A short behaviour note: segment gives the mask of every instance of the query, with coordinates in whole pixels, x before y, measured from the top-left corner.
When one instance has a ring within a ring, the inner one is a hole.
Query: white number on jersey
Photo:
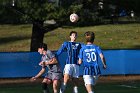
[[[93,61],[91,62],[96,61],[96,57],[97,59],[95,52],[89,52],[91,53],[86,53],[87,59],[86,58],[87,62],[90,62]]]

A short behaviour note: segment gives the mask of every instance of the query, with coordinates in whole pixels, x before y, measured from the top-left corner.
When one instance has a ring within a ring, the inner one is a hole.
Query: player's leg
[[[48,86],[51,82],[51,80],[46,78],[44,78],[43,82],[42,80],[42,85],[43,93],[50,93],[49,90]]]
[[[89,84],[86,84],[85,86],[86,88],[88,93],[94,93],[93,88],[92,90],[93,85]]]
[[[64,78],[62,84],[61,83],[60,93],[64,93],[65,90],[67,85],[68,80],[69,82],[70,76],[69,74],[64,74]]]
[[[60,80],[53,80],[53,89],[54,93],[58,93],[59,86],[60,84]]]
[[[62,84],[61,83],[60,93],[64,93],[64,92],[66,88],[68,80],[69,81],[71,73],[72,73],[71,66],[71,64],[66,64],[64,70],[64,78]]]
[[[78,93],[78,87],[79,79],[77,78],[73,78],[72,81],[74,85],[73,89],[73,93]]]
[[[94,81],[93,76],[89,75],[84,75],[83,77],[85,84],[86,89],[88,93],[94,93],[93,89]]]
[[[79,79],[79,65],[77,65],[73,64],[73,69],[72,78],[73,76],[72,80],[74,85],[73,89],[73,93],[78,93],[78,89]]]
[[[97,76],[93,76],[94,82],[93,86],[94,85],[95,86],[98,80],[99,76],[98,74]]]
[[[93,78],[94,82],[94,86],[95,86],[99,77],[101,73],[100,69],[98,65],[95,65],[93,69],[94,69],[94,71],[93,76],[94,74]]]
[[[52,77],[51,78],[53,82],[53,89],[54,93],[58,93],[58,91],[60,88],[59,89],[62,76],[62,73],[52,73]]]

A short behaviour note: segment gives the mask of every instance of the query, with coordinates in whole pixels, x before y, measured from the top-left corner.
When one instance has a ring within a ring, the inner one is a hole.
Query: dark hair
[[[83,35],[85,35],[86,41],[87,42],[94,42],[95,36],[94,32],[88,31]]]
[[[74,33],[77,37],[77,32],[75,31],[71,31],[69,35],[70,36]]]
[[[40,48],[44,48],[44,50],[47,50],[47,44],[43,43],[41,43],[39,47]]]

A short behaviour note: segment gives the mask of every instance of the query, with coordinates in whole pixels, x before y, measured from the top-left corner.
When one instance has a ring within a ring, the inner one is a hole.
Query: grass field
[[[104,83],[97,83],[97,85],[95,87],[95,93],[140,93],[140,82],[136,81],[131,81],[127,82],[114,82],[110,83],[112,82]],[[42,92],[41,87],[41,83],[27,83],[29,84],[21,83],[23,84],[16,83],[18,84],[14,84],[2,85],[0,87],[0,93],[42,93],[41,90]],[[79,89],[79,93],[87,93],[85,88],[83,84],[84,83],[80,84]],[[72,85],[70,82],[69,85],[68,85],[65,93],[72,93]],[[50,92],[53,93],[52,91],[52,87],[50,87]]]
[[[46,33],[45,32],[44,42],[48,44],[48,48],[51,50],[57,50],[61,45],[64,41],[68,41],[69,39],[69,32],[72,30],[74,30],[78,32],[78,37],[77,41],[81,42],[85,42],[83,36],[83,34],[87,31],[94,31],[96,35],[95,44],[99,45],[103,49],[140,49],[140,24],[136,23],[137,24],[120,24],[110,25],[112,24],[104,25],[95,26],[83,27],[61,27],[54,30],[50,32]],[[30,51],[31,36],[32,30],[32,25],[0,25],[0,52],[7,52],[26,51]]]

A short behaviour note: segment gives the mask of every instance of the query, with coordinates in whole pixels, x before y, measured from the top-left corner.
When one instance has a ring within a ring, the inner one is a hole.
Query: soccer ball
[[[79,18],[79,16],[75,13],[74,13],[70,15],[70,21],[73,22],[77,22]]]

